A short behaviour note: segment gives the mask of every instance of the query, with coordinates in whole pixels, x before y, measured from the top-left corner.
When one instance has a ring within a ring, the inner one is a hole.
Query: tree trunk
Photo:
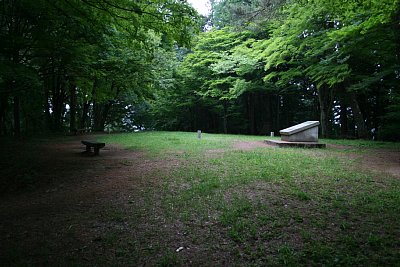
[[[102,113],[101,109],[101,104],[97,103],[97,101],[93,101],[93,127],[94,131],[101,131],[103,130],[101,126],[100,127],[101,122],[100,124]]]
[[[45,78],[43,83],[44,91],[44,100],[43,98],[44,104],[44,109],[46,122],[46,126],[48,130],[52,129],[52,124],[50,110],[50,106],[49,101],[50,97],[49,88],[49,77]]]
[[[264,96],[265,101],[264,111],[265,112],[263,120],[264,121],[263,126],[263,128],[261,134],[264,134],[269,135],[273,127],[272,128],[273,123],[272,121],[273,119],[271,115],[272,113],[271,100],[271,96],[272,95],[268,94]]]
[[[281,108],[280,110],[281,102],[281,97],[280,95],[276,95],[276,121],[275,128],[278,132],[281,128],[281,124],[282,126],[280,119],[280,112]]]
[[[76,108],[77,98],[76,91],[76,87],[74,83],[71,83],[70,86],[70,128],[70,132],[74,132],[76,129]]]
[[[327,115],[326,106],[324,102],[322,100],[320,103],[320,117],[321,133],[321,137],[327,137],[328,133],[327,132]]]
[[[226,135],[228,133],[227,126],[228,122],[227,121],[227,112],[228,104],[226,100],[224,100],[223,103],[223,130]]]
[[[14,135],[18,137],[21,133],[21,128],[20,123],[21,125],[20,118],[20,100],[19,96],[14,96],[13,101],[13,111],[14,129]]]
[[[93,104],[94,127],[94,131],[104,131],[104,129],[107,117],[112,106],[112,101],[108,101],[107,103],[103,104],[99,104],[95,102]]]
[[[339,116],[340,116],[339,120],[340,124],[340,133],[339,133],[341,138],[346,138],[349,136],[348,127],[349,122],[348,121],[348,111],[347,113],[348,103],[347,99],[348,95],[344,86],[339,88],[338,89],[338,98],[340,106]]]
[[[5,94],[1,94],[0,99],[0,135],[5,135],[7,134],[6,119],[5,121],[7,109],[8,103],[8,96]]]
[[[343,96],[340,102],[340,125],[341,137],[346,138],[348,135],[348,125],[347,110],[347,106]]]
[[[330,123],[329,121],[332,105],[333,89],[326,88],[322,87],[323,88],[318,88],[318,95],[320,111],[320,117],[321,133],[321,137],[327,138],[330,134]]]
[[[107,119],[108,115],[111,109],[113,101],[108,101],[108,103],[104,105],[103,114],[102,113],[102,118],[101,122],[102,130],[103,132]]]
[[[80,129],[84,129],[88,126],[86,124],[88,117],[88,115],[90,104],[88,101],[83,104],[82,115],[80,121],[79,127]]]
[[[359,106],[355,93],[350,93],[350,104],[353,112],[354,118],[356,125],[357,129],[358,137],[362,139],[367,139],[368,137],[368,131],[365,122],[364,117]]]
[[[249,127],[249,133],[252,135],[254,135],[255,131],[255,108],[254,97],[254,93],[249,93],[248,97],[247,98],[248,111]]]
[[[52,111],[53,111],[52,115],[53,119],[53,128],[56,132],[62,129],[63,119],[63,112],[65,107],[64,106],[66,98],[66,94],[64,81],[62,79],[61,75],[57,75],[57,73],[53,74],[56,75],[53,87]]]

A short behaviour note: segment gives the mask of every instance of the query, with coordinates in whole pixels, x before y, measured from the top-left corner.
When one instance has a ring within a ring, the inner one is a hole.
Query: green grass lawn
[[[199,140],[196,133],[172,132],[145,132],[141,133],[112,135],[99,137],[103,142],[120,144],[127,148],[145,152],[149,159],[160,158],[178,161],[179,165],[167,174],[163,174],[162,186],[148,189],[140,216],[153,216],[149,211],[157,207],[162,213],[161,218],[168,224],[179,224],[186,243],[185,249],[192,247],[198,248],[206,255],[228,255],[239,266],[400,266],[400,179],[387,174],[368,171],[362,168],[359,161],[346,155],[351,151],[361,155],[376,150],[392,149],[399,150],[400,144],[368,141],[326,140],[320,141],[349,148],[307,149],[276,148],[267,146],[250,149],[236,149],[234,143],[262,141],[266,137],[229,135],[203,134]],[[173,250],[171,244],[161,241],[159,245],[148,250],[140,256],[149,257],[162,253],[157,263],[162,266],[186,264],[188,259]],[[163,234],[162,230],[157,228],[143,234],[140,244],[145,244],[147,238],[151,239]],[[121,248],[121,255],[127,256],[128,251]],[[198,264],[205,264],[206,258]]]

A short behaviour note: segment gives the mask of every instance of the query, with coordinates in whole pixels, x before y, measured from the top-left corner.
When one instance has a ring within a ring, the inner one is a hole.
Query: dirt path
[[[366,169],[372,171],[377,172],[381,172],[389,174],[394,176],[400,178],[400,151],[386,150],[387,151],[373,150],[369,150],[367,154],[359,156],[361,162],[361,166]]]
[[[262,141],[238,141],[233,144],[233,148],[237,150],[242,150],[246,151],[253,150],[257,148],[270,147],[274,147]]]

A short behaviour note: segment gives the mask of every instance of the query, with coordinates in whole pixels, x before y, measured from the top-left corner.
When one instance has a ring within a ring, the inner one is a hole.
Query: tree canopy
[[[253,0],[243,1],[227,0],[211,1],[212,11],[208,18],[202,17],[185,1],[171,0],[143,1],[115,0],[38,0],[3,0],[1,4],[0,85],[0,135],[56,131],[64,131],[85,128],[94,131],[156,129],[254,134],[266,134],[306,120],[320,120],[323,136],[398,140],[400,127],[399,84],[400,74],[400,0],[353,0],[342,2],[315,0]],[[212,25],[201,32],[201,23]]]
[[[208,112],[194,112],[191,123],[187,116],[181,120],[203,129],[225,132],[264,134],[307,120],[321,120],[322,136],[398,139],[399,124],[393,116],[400,113],[397,107],[399,87],[399,1],[348,1],[344,2],[318,1],[212,1],[213,9],[211,19],[214,23],[213,30],[200,34],[191,53],[185,58],[180,67],[181,91],[197,100],[192,106],[187,105],[187,111],[206,109]],[[257,16],[268,12],[268,16]],[[206,125],[213,120],[213,126]]]
[[[37,1],[27,0],[6,0],[1,2],[1,35],[2,41],[0,49],[0,134],[12,133],[19,135],[22,131],[27,133],[48,129],[54,131],[62,131],[66,126],[72,129],[89,127],[94,130],[103,130],[107,122],[111,124],[118,120],[117,124],[121,127],[121,118],[110,118],[113,113],[125,117],[122,113],[114,110],[119,106],[125,109],[129,108],[151,93],[155,88],[161,85],[162,65],[169,64],[159,58],[172,58],[168,54],[176,45],[189,46],[192,37],[198,30],[198,16],[195,10],[184,1],[153,1],[103,0],[99,1],[85,0],[59,0],[53,1],[41,0]]]

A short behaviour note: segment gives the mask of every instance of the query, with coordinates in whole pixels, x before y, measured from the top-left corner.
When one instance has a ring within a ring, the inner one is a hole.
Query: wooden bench
[[[80,141],[86,146],[86,150],[87,152],[91,152],[91,150],[92,146],[94,149],[94,155],[99,155],[99,150],[105,146],[105,143],[98,142],[92,141]]]

